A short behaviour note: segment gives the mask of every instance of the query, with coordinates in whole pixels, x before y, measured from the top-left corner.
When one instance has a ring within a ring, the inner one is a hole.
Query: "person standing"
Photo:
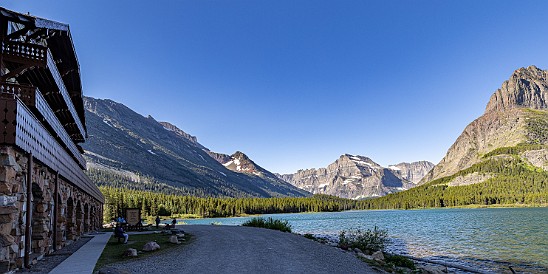
[[[156,224],[156,228],[158,228],[161,220],[160,219],[158,215],[155,220]]]
[[[172,221],[171,224],[172,222],[172,226],[174,229],[177,222],[175,218],[174,217]]]

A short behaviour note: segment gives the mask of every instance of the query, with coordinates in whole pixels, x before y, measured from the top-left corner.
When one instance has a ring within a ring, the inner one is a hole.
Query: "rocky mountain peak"
[[[515,108],[528,108],[544,110],[548,108],[548,85],[546,79],[548,79],[548,71],[540,69],[535,66],[528,66],[530,67],[517,69],[511,76],[509,80],[505,81],[502,85],[491,97],[485,111],[487,113],[498,111],[504,111]]]
[[[226,168],[230,169],[237,172],[249,173],[251,174],[260,175],[260,169],[247,155],[240,151],[236,151],[235,153],[231,155],[231,160],[223,164]]]
[[[240,151],[236,151],[233,155],[232,153],[232,157],[236,159],[247,161],[251,161],[248,156],[244,153]]]
[[[340,156],[340,158],[334,163],[347,162],[351,163],[357,167],[366,167],[376,169],[382,169],[382,166],[381,166],[369,158],[364,156],[347,154],[344,154]]]
[[[425,161],[412,163],[411,164],[403,163],[396,165],[391,168],[385,168],[375,162],[369,158],[364,156],[347,154],[343,154],[334,162],[330,164],[325,168],[300,170],[293,174],[278,175],[278,177],[302,189],[317,194],[327,194],[347,198],[357,199],[382,196],[391,193],[407,189],[416,186],[412,182],[420,180],[431,168],[433,164]]]

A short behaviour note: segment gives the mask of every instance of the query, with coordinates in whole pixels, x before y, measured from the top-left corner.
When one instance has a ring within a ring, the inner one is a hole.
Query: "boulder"
[[[171,235],[169,238],[169,242],[171,243],[178,244],[180,243],[178,239],[177,235]]]
[[[363,253],[357,253],[356,255],[359,257],[361,257],[368,260],[373,260],[372,256],[367,255]]]
[[[129,248],[124,252],[124,256],[127,257],[137,257],[137,250],[133,248]]]
[[[424,271],[423,272],[423,273],[432,274],[439,274],[448,273],[447,268],[447,267],[439,265],[424,264],[416,267]]]
[[[377,251],[375,252],[370,256],[375,260],[378,261],[384,261],[385,259],[383,254],[382,251]]]
[[[158,245],[156,242],[151,241],[151,242],[146,243],[143,247],[143,251],[153,251],[155,250],[160,249],[159,243]]]

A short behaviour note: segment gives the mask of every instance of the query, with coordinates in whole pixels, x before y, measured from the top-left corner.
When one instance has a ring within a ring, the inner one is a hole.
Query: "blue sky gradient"
[[[199,142],[214,151],[229,154],[241,150],[262,166],[273,172],[288,173],[301,169],[326,166],[344,153],[364,155],[383,165],[422,160],[438,163],[466,125],[482,114],[491,94],[518,68],[531,65],[548,69],[548,1],[317,1],[206,1],[136,1],[2,0],[2,7],[70,24],[80,64],[85,95],[100,98],[108,98],[124,104],[143,115],[151,115],[159,121],[168,121],[198,138]]]

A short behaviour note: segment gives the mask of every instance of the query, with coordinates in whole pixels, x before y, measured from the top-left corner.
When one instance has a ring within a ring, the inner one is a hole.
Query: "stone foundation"
[[[102,207],[101,203],[66,180],[44,165],[37,161],[33,161],[31,173],[32,182],[28,184],[27,178],[29,155],[9,146],[0,146],[0,273],[24,267],[25,257],[27,250],[30,262],[65,246],[77,239],[84,233],[99,229],[102,219]],[[30,246],[26,246],[26,241],[27,228],[30,236]],[[27,197],[27,185],[31,186],[30,197]],[[30,224],[27,224],[27,214],[31,214]],[[31,206],[27,209],[27,199],[31,199]]]

